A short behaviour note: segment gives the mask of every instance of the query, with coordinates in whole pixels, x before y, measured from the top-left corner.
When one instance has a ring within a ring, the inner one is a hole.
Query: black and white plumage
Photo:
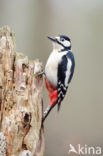
[[[58,100],[57,102],[58,106],[58,110],[60,109],[60,105],[62,100],[63,100],[68,88],[68,86],[72,78],[74,71],[75,64],[74,57],[71,51],[68,51],[67,54],[62,57],[61,61],[58,66],[58,81],[57,85],[58,93]]]
[[[43,120],[43,122],[53,107],[57,104],[58,104],[58,110],[60,109],[61,101],[63,100],[68,88],[68,86],[71,81],[74,71],[75,65],[75,61],[74,56],[71,49],[71,43],[70,39],[67,36],[61,35],[54,38],[50,37],[48,37],[52,42],[53,40],[53,50],[48,59],[45,68],[45,77],[48,84],[46,86],[50,96],[51,103],[48,107],[45,112],[46,112],[44,116]],[[55,100],[55,96],[51,96],[54,94],[52,93],[56,91],[57,89],[57,99],[52,102],[54,97]],[[49,84],[51,88],[47,87]],[[51,89],[53,90],[51,94],[51,90]]]

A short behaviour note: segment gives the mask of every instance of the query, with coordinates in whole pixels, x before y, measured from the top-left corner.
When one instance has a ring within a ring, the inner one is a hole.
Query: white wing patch
[[[66,73],[65,86],[68,87],[68,81],[71,73],[71,69],[72,63],[70,59],[68,57],[67,69]]]

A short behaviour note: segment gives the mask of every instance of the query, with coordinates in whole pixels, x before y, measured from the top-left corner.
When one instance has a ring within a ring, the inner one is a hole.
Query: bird
[[[50,98],[50,102],[44,113],[42,121],[43,124],[45,120],[55,105],[57,105],[58,111],[60,110],[61,103],[65,96],[68,88],[69,84],[70,83],[73,76],[74,71],[75,67],[75,60],[74,55],[72,52],[71,46],[71,42],[70,38],[64,35],[59,35],[55,37],[52,37],[48,36],[48,39],[52,41],[53,47],[53,49],[48,59],[47,60],[44,71],[45,73],[45,77],[44,77],[46,89],[47,89],[49,98]]]

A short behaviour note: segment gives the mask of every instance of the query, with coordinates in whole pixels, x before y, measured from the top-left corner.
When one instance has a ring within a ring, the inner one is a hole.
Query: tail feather
[[[51,106],[49,105],[46,109],[43,116],[42,123],[42,125],[49,114],[51,110],[52,110],[55,105]]]
[[[49,106],[48,106],[45,111],[43,117],[42,122],[43,124],[45,120],[52,108]]]
[[[57,110],[59,113],[59,111],[61,107],[61,102],[59,103],[57,103]]]

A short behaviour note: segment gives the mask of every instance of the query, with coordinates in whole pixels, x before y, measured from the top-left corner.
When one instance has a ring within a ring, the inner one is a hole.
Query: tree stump
[[[0,156],[43,156],[44,145],[43,132],[41,127],[42,115],[43,99],[42,101],[43,85],[43,81],[42,76],[37,74],[38,73],[42,71],[42,63],[37,60],[33,61],[29,61],[27,56],[26,58],[22,53],[16,53],[16,46],[15,42],[14,33],[8,27],[4,27],[0,29]]]

